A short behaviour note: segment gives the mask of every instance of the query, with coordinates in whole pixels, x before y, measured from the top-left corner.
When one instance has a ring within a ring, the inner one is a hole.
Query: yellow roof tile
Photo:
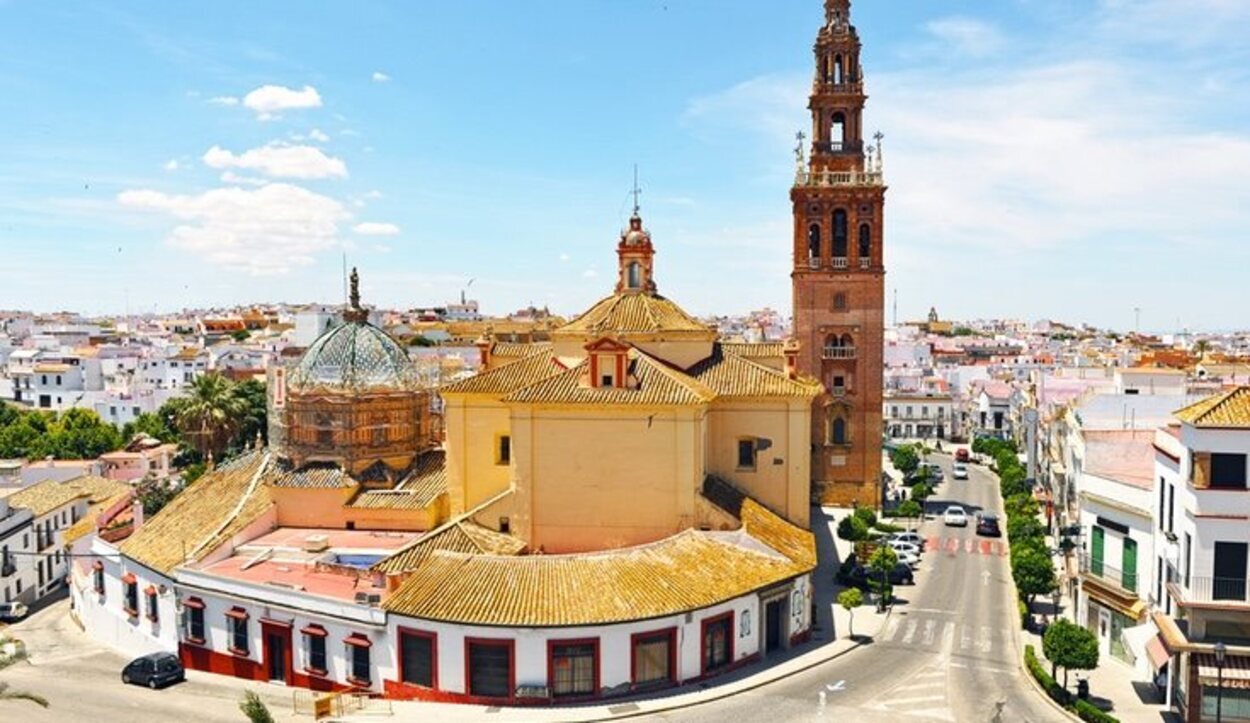
[[[600,336],[613,334],[675,332],[682,334],[693,334],[701,337],[714,335],[715,331],[689,315],[674,302],[660,295],[641,293],[621,293],[602,299],[585,312],[564,326],[553,332],[554,336],[578,336],[585,335]]]
[[[1176,411],[1173,415],[1182,421],[1197,427],[1238,428],[1250,428],[1250,387],[1241,386],[1224,393],[1209,397]]]
[[[722,342],[721,345],[726,351],[747,359],[770,358],[779,359],[784,356],[785,342]]]
[[[122,553],[159,572],[167,573],[188,559],[198,560],[240,532],[267,511],[273,505],[267,487],[260,482],[268,467],[269,455],[263,452],[250,452],[223,464],[192,483],[120,545]]]
[[[517,555],[525,549],[525,543],[520,539],[494,531],[467,520],[460,520],[432,531],[399,552],[376,564],[373,569],[390,574],[411,572],[419,567],[438,551],[446,551],[472,554]]]
[[[510,358],[522,358],[550,351],[552,345],[548,342],[521,343],[500,341],[494,343],[491,349],[491,355],[495,357]]]
[[[505,395],[561,372],[565,370],[548,352],[535,354],[518,361],[476,375],[467,379],[447,385],[439,390],[440,395],[469,394],[482,394]]]
[[[85,498],[92,503],[99,502],[114,496],[127,492],[132,488],[126,483],[91,475],[85,475],[65,481],[47,480],[16,491],[7,498],[11,506],[29,509],[35,517],[43,516],[79,498]]]
[[[362,492],[350,503],[349,507],[368,509],[423,509],[434,503],[438,497],[447,492],[447,477],[445,463],[445,454],[443,450],[431,450],[420,455],[412,468],[393,490],[378,490]]]
[[[687,373],[723,397],[784,397],[815,398],[821,391],[818,383],[805,379],[791,379],[784,373],[740,357],[729,351],[730,345],[716,344],[710,357],[690,368]]]
[[[715,393],[701,382],[650,357],[636,348],[629,351],[629,375],[637,380],[637,388],[615,387],[590,387],[585,380],[586,360],[562,373],[516,391],[504,398],[505,402],[544,404],[571,404],[645,406],[682,406],[706,404],[715,398]]]

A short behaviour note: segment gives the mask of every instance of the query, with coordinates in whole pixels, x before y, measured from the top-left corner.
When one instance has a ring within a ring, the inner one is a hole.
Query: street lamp
[[[1053,605],[1052,610],[1053,621],[1057,620],[1059,616],[1060,603],[1062,599],[1062,591],[1057,584],[1051,595]]]
[[[1221,723],[1222,711],[1222,674],[1225,660],[1226,648],[1224,642],[1215,642],[1214,651],[1217,664],[1217,696],[1216,723]]]

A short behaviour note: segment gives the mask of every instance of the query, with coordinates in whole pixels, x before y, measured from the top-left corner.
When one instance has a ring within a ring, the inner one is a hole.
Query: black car
[[[984,536],[995,537],[1001,537],[1001,532],[999,522],[997,517],[993,515],[981,515],[978,520],[976,530],[976,534]]]
[[[171,683],[185,681],[185,671],[178,657],[171,653],[159,652],[145,655],[130,662],[122,671],[121,678],[123,683],[145,685],[150,688],[155,689]]]
[[[851,585],[864,589],[868,589],[870,576],[873,581],[879,581],[879,573],[863,566],[855,566],[849,574],[849,581]],[[888,580],[891,585],[914,585],[914,573],[908,565],[900,562],[895,565],[888,575]]]

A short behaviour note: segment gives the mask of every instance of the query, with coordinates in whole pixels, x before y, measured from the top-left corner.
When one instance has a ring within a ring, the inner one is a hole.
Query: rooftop
[[[1175,412],[1175,416],[1182,421],[1196,427],[1233,428],[1250,428],[1250,387],[1242,386],[1226,392],[1200,400]]]
[[[1153,448],[1155,436],[1154,429],[1137,429],[1133,430],[1105,430],[1085,432],[1085,459],[1084,470],[1090,474],[1143,489],[1153,489],[1153,484],[1155,457]]]

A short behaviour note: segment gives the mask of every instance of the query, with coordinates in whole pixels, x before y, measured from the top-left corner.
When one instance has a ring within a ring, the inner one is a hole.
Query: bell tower
[[[799,342],[798,371],[821,381],[826,392],[814,402],[812,433],[812,494],[826,504],[878,506],[881,501],[884,304],[883,217],[885,187],[882,174],[881,133],[874,136],[875,145],[865,144],[863,114],[866,101],[859,35],[851,22],[851,0],[824,0],[824,20],[814,45],[815,71],[809,104],[812,120],[810,148],[803,147],[807,134],[798,133],[795,183],[790,192],[794,222],[792,283],[794,336]]]

